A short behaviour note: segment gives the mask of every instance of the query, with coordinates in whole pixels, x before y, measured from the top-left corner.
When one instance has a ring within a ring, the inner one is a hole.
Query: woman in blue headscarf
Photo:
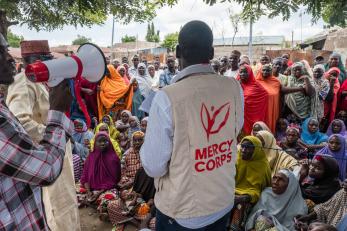
[[[324,133],[319,132],[319,123],[317,119],[310,117],[312,118],[308,118],[303,122],[302,126],[302,130],[301,139],[306,145],[309,150],[309,154],[313,154],[318,150],[324,147],[325,146],[328,139],[327,135],[323,134]]]
[[[317,154],[323,155],[327,155],[333,157],[338,162],[340,171],[339,176],[340,180],[343,181],[345,180],[346,176],[347,154],[346,156],[346,141],[344,137],[342,135],[338,134],[334,134],[329,137],[328,144],[322,149],[317,152]]]

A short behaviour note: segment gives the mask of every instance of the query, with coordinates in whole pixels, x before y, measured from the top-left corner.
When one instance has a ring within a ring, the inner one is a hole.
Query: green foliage
[[[99,25],[104,23],[108,15],[114,15],[117,21],[123,23],[129,23],[130,21],[143,22],[149,21],[155,17],[155,12],[156,8],[177,3],[177,0],[138,0],[134,1],[116,0],[80,0],[76,1],[66,0],[25,0],[21,1],[13,0],[0,0],[0,28],[0,32],[6,31],[9,26],[17,24],[26,24],[30,29],[43,30],[48,30],[61,29],[64,25],[83,26],[89,27],[96,24]],[[2,18],[1,15],[6,15]]]
[[[175,33],[171,33],[166,35],[161,45],[162,47],[167,48],[169,52],[170,52],[174,51],[176,46],[178,43],[178,37],[179,33],[177,32]]]
[[[85,43],[88,43],[92,41],[91,38],[88,38],[84,36],[79,35],[78,34],[76,39],[72,41],[72,45],[81,45]]]
[[[121,38],[122,43],[132,42],[136,42],[136,37],[135,36],[131,36],[125,35],[125,36]]]
[[[147,27],[146,41],[151,42],[157,42],[157,44],[160,40],[160,36],[159,35],[160,31],[155,31],[154,23],[152,21],[151,26],[149,23]]]
[[[17,35],[13,33],[9,30],[8,31],[7,36],[8,42],[10,47],[16,47],[16,48],[20,47],[20,42],[24,40],[24,37],[22,36]]]
[[[312,22],[315,22],[323,16],[324,21],[332,25],[336,25],[345,26],[347,23],[347,0],[294,0],[290,1],[286,0],[241,0],[203,0],[206,4],[213,5],[219,2],[235,2],[242,5],[243,9],[242,14],[242,18],[249,21],[250,20],[255,21],[259,19],[262,15],[266,15],[270,18],[281,16],[283,20],[288,20],[293,13],[298,11],[301,5],[305,7],[306,13],[311,14],[313,18]]]

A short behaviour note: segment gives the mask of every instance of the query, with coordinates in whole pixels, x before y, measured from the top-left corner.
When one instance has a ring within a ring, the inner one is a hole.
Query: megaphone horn
[[[75,84],[75,93],[76,99],[82,110],[86,118],[87,126],[90,127],[91,121],[86,105],[83,102],[80,93],[81,88],[80,87],[82,77],[91,82],[97,82],[106,74],[106,60],[104,55],[100,48],[93,44],[89,43],[85,43],[78,48],[77,55],[73,55],[70,57],[41,62],[37,62],[27,65],[25,72],[28,79],[34,82],[47,82],[48,87],[54,87],[64,80],[74,78]]]
[[[57,85],[64,79],[75,78],[81,72],[82,77],[91,82],[97,82],[105,75],[106,69],[106,60],[103,53],[100,48],[93,44],[89,43],[85,43],[78,48],[76,56],[69,57],[41,62],[37,62],[30,64],[26,67],[25,73],[29,80],[36,82],[47,82],[48,87],[53,87]]]

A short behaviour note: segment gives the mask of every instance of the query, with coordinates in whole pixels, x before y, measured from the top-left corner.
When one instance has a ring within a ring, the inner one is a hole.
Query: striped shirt
[[[43,140],[38,144],[33,142],[17,119],[9,110],[2,100],[0,100],[0,230],[48,230],[42,205],[41,186],[45,186],[54,182],[61,172],[67,139],[66,135],[71,136],[73,125],[69,119],[62,113],[57,111],[49,111],[48,115],[47,124]]]

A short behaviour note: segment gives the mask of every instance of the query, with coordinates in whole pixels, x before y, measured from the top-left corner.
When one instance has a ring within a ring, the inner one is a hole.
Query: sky
[[[201,20],[207,23],[213,29],[214,38],[222,38],[223,32],[225,38],[232,37],[233,31],[228,15],[228,9],[235,13],[241,13],[242,7],[235,3],[220,3],[210,6],[206,4],[201,0],[180,0],[177,5],[170,7],[164,7],[157,10],[157,15],[153,20],[156,30],[160,31],[161,41],[166,34],[176,32],[186,23],[192,20]],[[50,46],[66,45],[70,45],[77,35],[82,35],[92,39],[93,42],[100,46],[110,46],[112,33],[112,17],[108,17],[107,21],[102,26],[82,27],[65,26],[62,30],[44,31],[29,30],[25,25],[19,26],[13,26],[9,28],[16,34],[23,35],[26,40],[39,39],[47,39]],[[253,24],[253,35],[278,35],[285,36],[286,40],[291,40],[292,30],[294,33],[294,40],[299,40],[307,38],[320,32],[323,30],[323,21],[319,20],[316,24],[311,24],[311,15],[303,14],[302,21],[302,29],[301,26],[301,19],[298,11],[287,21],[282,21],[281,17],[270,19],[265,16],[261,17],[257,22]],[[120,42],[122,37],[125,35],[137,36],[139,40],[144,41],[147,29],[147,23],[131,23],[126,25],[115,22],[115,37],[114,42]],[[249,25],[242,24],[236,36],[249,36]]]

